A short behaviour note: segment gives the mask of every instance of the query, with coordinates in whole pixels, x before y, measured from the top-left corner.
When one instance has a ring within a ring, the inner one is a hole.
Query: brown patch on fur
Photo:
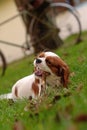
[[[37,56],[41,58],[44,57],[45,57],[45,56],[44,52],[41,53]]]
[[[18,90],[16,86],[15,89],[15,96],[18,97]]]
[[[40,95],[41,95],[45,94],[46,86],[45,81],[41,86],[41,91]]]
[[[32,100],[32,96],[29,96],[29,100]]]
[[[44,86],[42,84],[41,86],[42,90]]]
[[[43,93],[44,87],[45,86],[41,85],[41,93]]]
[[[34,66],[34,73],[37,69],[36,66],[35,68]]]
[[[56,57],[52,56],[54,57],[51,56],[49,56],[46,58],[46,62],[48,66],[52,71],[52,72],[58,76],[62,77],[61,78],[61,82],[64,87],[67,87],[69,76],[69,67],[68,66],[62,59],[55,56]]]
[[[40,83],[40,80],[36,78],[35,79],[35,83],[38,84]]]
[[[37,85],[34,81],[32,85],[32,90],[34,91],[35,95],[38,95],[39,94],[39,90],[38,83]]]
[[[51,72],[47,72],[45,70],[43,73],[43,77],[46,77],[44,79],[51,74],[49,73]]]

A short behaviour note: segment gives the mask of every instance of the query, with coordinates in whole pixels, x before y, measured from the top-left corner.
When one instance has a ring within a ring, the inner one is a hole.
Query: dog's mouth
[[[39,68],[38,67],[35,71],[35,75],[39,77],[46,76],[46,77],[50,75],[50,73],[42,70]]]
[[[37,66],[36,65],[35,71],[36,72],[34,72],[36,76],[41,77],[44,75],[44,71]]]
[[[40,77],[43,75],[43,71],[39,69],[35,71],[35,75],[37,76],[41,76]]]

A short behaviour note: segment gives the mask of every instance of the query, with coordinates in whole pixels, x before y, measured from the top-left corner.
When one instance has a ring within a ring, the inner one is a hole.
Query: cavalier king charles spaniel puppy
[[[68,83],[69,79],[69,68],[68,66],[59,56],[52,52],[44,52],[40,53],[34,61],[34,66],[39,68],[41,70],[49,74],[47,75],[46,80],[46,84],[50,86],[58,86],[56,87],[62,86],[66,88],[67,88]]]
[[[43,52],[41,53],[40,53],[34,61],[34,73],[19,80],[14,84],[12,88],[12,92],[7,94],[2,95],[1,94],[0,99],[13,99],[13,100],[26,98],[28,99],[32,99],[32,98],[36,99],[46,90],[46,86],[53,86],[51,87],[55,86],[57,87],[62,86],[66,88],[67,88],[69,76],[69,68],[68,66],[59,56],[52,52]]]

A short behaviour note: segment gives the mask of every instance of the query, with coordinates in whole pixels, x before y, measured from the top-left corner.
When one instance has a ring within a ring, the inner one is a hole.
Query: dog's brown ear
[[[49,67],[53,73],[54,73],[61,78],[61,84],[65,87],[67,87],[69,76],[69,68],[67,64],[60,58],[55,56],[56,57],[52,56],[54,57],[50,56],[46,58],[46,62]]]
[[[59,74],[61,78],[61,82],[63,86],[67,88],[67,87],[69,80],[69,68],[67,64],[60,58],[57,58],[56,61],[57,61],[58,73]]]
[[[69,67],[67,65],[63,65],[59,67],[59,69],[58,73],[61,78],[61,82],[64,87],[67,88],[67,87],[69,80]]]

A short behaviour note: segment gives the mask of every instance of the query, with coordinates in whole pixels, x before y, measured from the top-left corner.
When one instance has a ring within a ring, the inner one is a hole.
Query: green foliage
[[[58,91],[57,88],[51,88],[53,87],[48,88],[46,94],[42,99],[38,99],[38,101],[37,102],[33,101],[29,101],[25,100],[21,101],[20,100],[14,103],[13,101],[9,100],[10,101],[5,100],[1,100],[0,103],[0,129],[3,130],[17,130],[12,128],[15,127],[15,123],[17,123],[17,128],[21,122],[22,127],[22,129],[24,125],[24,130],[75,130],[83,130],[87,128],[87,122],[86,124],[87,118],[87,40],[85,40],[83,35],[83,40],[80,44],[76,45],[66,44],[58,50],[54,51],[69,65],[71,74],[70,77],[69,89],[66,93],[62,90]],[[12,85],[19,79],[23,77],[32,73],[33,71],[33,64],[34,56],[31,56],[16,62],[9,65],[8,66],[6,73],[4,77],[0,77],[0,94],[10,92],[11,90]],[[72,41],[72,36],[71,39]]]

